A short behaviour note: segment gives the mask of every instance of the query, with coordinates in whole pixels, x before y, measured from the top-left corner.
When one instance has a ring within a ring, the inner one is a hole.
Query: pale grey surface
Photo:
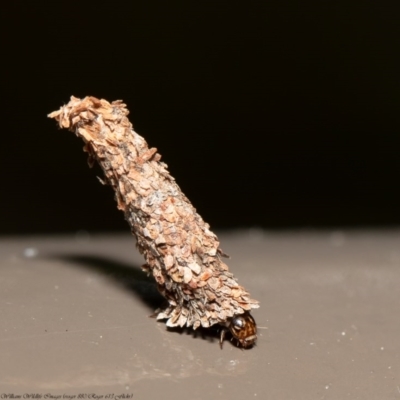
[[[216,335],[169,332],[164,324],[147,317],[159,303],[157,293],[139,268],[143,261],[135,248],[133,239],[129,235],[85,237],[2,238],[0,242],[0,394],[62,394],[131,395],[133,399],[169,398],[174,399],[295,399],[400,399],[400,231],[372,232],[309,232],[273,233],[258,231],[240,231],[219,235],[222,249],[233,257],[227,263],[239,280],[262,305],[253,314],[260,328],[258,347],[244,352],[226,341],[223,351],[219,349]]]

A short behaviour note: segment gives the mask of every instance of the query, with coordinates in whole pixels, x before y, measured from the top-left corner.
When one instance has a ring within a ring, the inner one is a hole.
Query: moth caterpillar
[[[141,268],[154,277],[159,291],[168,300],[168,307],[157,312],[157,320],[167,320],[166,325],[170,327],[191,327],[195,329],[201,326],[207,328],[215,324],[222,325],[220,340],[221,348],[226,331],[230,331],[237,344],[245,348],[252,347],[257,339],[256,324],[249,310],[260,307],[239,284],[222,259],[225,255],[220,248],[218,239],[196,211],[167,170],[167,165],[160,161],[161,157],[156,148],[149,148],[144,138],[135,132],[127,117],[129,112],[121,100],[110,102],[92,97],[79,99],[72,96],[69,103],[48,116],[58,121],[60,127],[69,129],[85,142],[84,151],[88,152],[90,164],[97,161],[104,172],[104,181],[114,189],[118,208],[123,212],[137,241],[137,247],[147,263]]]

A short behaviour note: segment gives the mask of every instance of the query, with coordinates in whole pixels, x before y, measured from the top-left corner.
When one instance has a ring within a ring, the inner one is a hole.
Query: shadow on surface
[[[217,324],[209,328],[201,328],[201,327],[196,330],[190,328],[184,327],[182,328],[178,327],[170,328],[172,327],[167,327],[168,332],[177,334],[181,335],[185,335],[192,336],[193,339],[199,339],[205,340],[211,343],[215,343],[219,341],[220,333],[220,328]]]
[[[166,306],[166,301],[163,296],[159,293],[153,278],[148,276],[136,265],[127,264],[104,257],[89,255],[71,255],[55,254],[50,257],[67,262],[77,267],[83,267],[104,275],[115,284],[124,289],[132,293],[142,301],[153,312],[157,309]],[[169,332],[174,333],[190,335],[195,339],[199,339],[206,340],[212,343],[218,342],[222,327],[216,325],[209,328],[199,328],[195,331],[190,328],[175,328],[165,327]]]
[[[97,272],[105,276],[116,285],[132,293],[137,297],[149,308],[153,311],[158,308],[164,306],[165,300],[158,291],[155,282],[151,277],[147,277],[140,267],[135,265],[127,264],[104,257],[89,255],[53,255],[52,258],[60,259],[78,267],[82,266]]]
[[[184,328],[175,327],[173,328],[167,327],[167,330],[171,333],[176,333],[180,335],[190,335],[194,339],[200,339],[205,340],[216,345],[218,344],[218,350],[220,350],[220,346],[219,343],[222,326],[218,325],[214,325],[209,328],[203,328],[201,327],[196,330],[189,328],[184,327]],[[223,344],[223,348],[226,346],[232,346],[237,347],[237,342],[232,339],[230,332],[226,332],[226,335]],[[246,348],[240,347],[241,350],[248,350],[252,347]]]

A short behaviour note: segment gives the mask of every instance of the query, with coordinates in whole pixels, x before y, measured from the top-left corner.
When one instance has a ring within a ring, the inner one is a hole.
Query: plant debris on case
[[[221,346],[227,329],[242,347],[251,347],[256,342],[256,325],[249,311],[259,307],[258,302],[250,298],[248,292],[238,284],[236,279],[222,260],[224,254],[220,248],[218,238],[209,228],[182,192],[172,176],[168,172],[166,164],[160,161],[161,157],[156,148],[149,148],[144,138],[135,132],[127,117],[129,112],[121,100],[110,103],[93,97],[79,99],[72,96],[69,103],[48,116],[58,121],[60,127],[69,129],[85,141],[84,151],[88,152],[90,166],[96,160],[104,171],[106,183],[111,185],[114,190],[118,208],[123,211],[133,234],[136,238],[139,250],[146,260],[143,270],[154,276],[160,293],[168,300],[168,306],[162,310],[157,310],[157,319],[167,319],[167,327],[209,327],[215,324],[223,325],[220,341]]]

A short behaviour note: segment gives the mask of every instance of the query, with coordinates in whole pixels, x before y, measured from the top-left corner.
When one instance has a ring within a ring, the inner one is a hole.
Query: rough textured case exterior
[[[149,148],[145,140],[135,132],[127,117],[129,112],[122,101],[109,102],[92,97],[81,99],[71,97],[70,102],[59,110],[52,113],[48,116],[56,119],[62,128],[68,128],[84,140],[91,164],[96,159],[105,173],[105,182],[113,186],[118,207],[123,212],[137,241],[137,245],[146,262],[142,269],[154,276],[160,292],[168,301],[168,306],[163,310],[158,312],[157,319],[167,319],[167,327],[209,327],[217,323],[225,324],[234,316],[258,307],[258,302],[251,299],[243,287],[238,284],[236,279],[222,260],[224,255],[220,248],[218,239],[196,211],[169,173],[156,148]]]

